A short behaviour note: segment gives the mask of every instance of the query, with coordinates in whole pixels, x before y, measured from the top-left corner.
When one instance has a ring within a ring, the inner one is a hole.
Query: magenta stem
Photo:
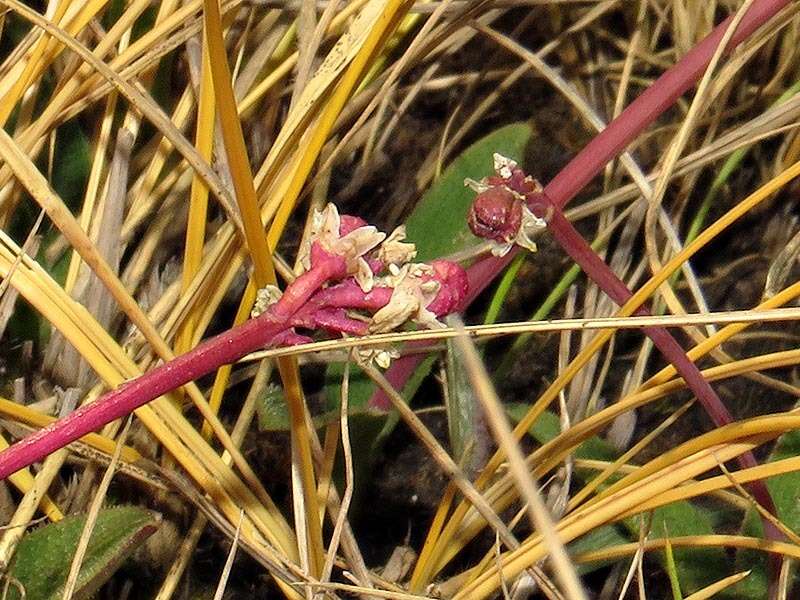
[[[729,23],[730,18],[724,21],[679,61],[669,69],[590,141],[553,179],[544,190],[555,205],[562,208],[594,178],[616,156],[697,81],[708,65]],[[763,24],[789,4],[789,0],[756,0],[741,21],[726,50],[731,51]],[[514,256],[507,255],[501,259],[490,257],[477,262],[467,270],[470,281],[470,300],[481,293]]]
[[[31,434],[0,453],[0,480],[27,466],[42,459],[51,453],[108,424],[130,413],[152,400],[240,358],[251,352],[264,348],[274,336],[287,329],[287,324],[269,312],[203,342],[191,351],[161,365],[105,394],[93,402],[77,409],[70,414]]]
[[[291,327],[290,319],[322,285],[332,278],[343,277],[346,273],[346,266],[341,258],[332,256],[298,277],[270,310],[260,316],[205,341],[192,350],[167,362],[105,394],[92,403],[82,406],[70,414],[33,433],[0,453],[0,480],[82,437],[130,413],[147,403],[187,383],[214,371],[223,365],[231,363],[254,351],[267,347],[276,336]]]
[[[733,17],[732,15],[723,21],[705,38],[694,47],[677,63],[665,72],[583,148],[550,182],[544,190],[557,206],[563,207],[578,193],[614,158],[632,141],[695,83],[706,69]],[[726,47],[726,53],[731,51],[780,10],[789,4],[789,0],[762,0],[754,2],[740,22]]]

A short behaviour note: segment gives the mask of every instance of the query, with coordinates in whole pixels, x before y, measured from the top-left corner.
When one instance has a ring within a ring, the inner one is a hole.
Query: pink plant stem
[[[273,339],[290,327],[289,320],[328,279],[344,276],[346,269],[344,263],[339,257],[331,257],[299,277],[272,308],[263,314],[202,343],[191,351],[163,364],[107,393],[91,403],[80,407],[69,415],[37,431],[0,453],[0,480],[109,423],[130,413],[147,403],[187,383],[214,371],[224,364],[232,363],[249,353],[267,347]]]
[[[93,402],[77,409],[70,414],[31,434],[0,453],[0,480],[90,433],[132,412],[150,401],[238,359],[251,352],[263,348],[278,334],[287,329],[286,322],[268,312],[202,343],[193,350],[157,367],[105,394]]]
[[[545,187],[545,191],[555,204],[562,208],[598,174],[608,162],[620,154],[626,146],[667,109],[702,76],[733,17],[724,20],[705,38],[694,47],[677,63],[666,71],[601,132],[596,136]],[[789,4],[789,0],[761,0],[753,3],[741,21],[726,48],[726,53],[731,51],[780,10]]]

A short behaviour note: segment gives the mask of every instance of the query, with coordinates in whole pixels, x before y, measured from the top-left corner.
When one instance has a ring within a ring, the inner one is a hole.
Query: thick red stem
[[[598,174],[608,162],[620,154],[626,146],[667,109],[699,79],[707,67],[733,17],[724,20],[705,38],[694,47],[677,63],[665,72],[596,136],[551,181],[544,189],[554,203],[562,208]],[[726,47],[726,53],[731,51],[780,10],[789,4],[789,0],[757,0],[747,11]]]
[[[535,205],[528,205],[536,215],[548,219],[548,228],[558,243],[582,269],[590,279],[616,303],[621,306],[631,299],[633,294],[600,257],[566,218],[560,208],[556,206],[543,194],[535,194]],[[733,422],[732,415],[695,364],[689,359],[684,350],[671,334],[664,327],[646,327],[641,328],[668,362],[672,364],[687,386],[695,395],[716,426],[722,426]],[[776,512],[775,505],[764,481],[755,479],[748,487],[758,503],[772,514]],[[783,539],[783,534],[769,519],[761,519],[767,539]],[[741,468],[750,468],[759,465],[752,453],[748,451],[737,458]],[[643,305],[634,312],[638,316],[648,316],[652,313]]]
[[[266,312],[259,317],[203,342],[191,351],[161,365],[107,393],[95,401],[77,409],[67,416],[29,435],[19,442],[0,453],[0,480],[90,433],[130,413],[152,400],[240,358],[249,353],[265,347],[273,337],[286,329],[287,323]]]
[[[32,434],[0,453],[0,480],[113,421],[130,413],[147,403],[187,383],[214,371],[224,364],[232,363],[249,353],[267,347],[275,336],[285,331],[290,325],[289,320],[321,286],[329,280],[346,274],[345,262],[339,257],[332,257],[297,278],[275,305],[265,313],[202,343],[192,350],[165,363],[109,392],[90,404],[80,407],[69,415]]]

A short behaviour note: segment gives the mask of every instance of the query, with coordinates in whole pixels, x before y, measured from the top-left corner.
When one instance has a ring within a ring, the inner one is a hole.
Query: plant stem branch
[[[42,459],[46,456],[113,421],[126,415],[154,399],[215,370],[221,365],[233,362],[245,355],[266,346],[273,337],[287,328],[287,323],[269,313],[265,313],[202,343],[193,350],[157,367],[137,378],[125,383],[91,403],[78,408],[69,415],[29,435],[0,454],[0,481],[24,467]]]

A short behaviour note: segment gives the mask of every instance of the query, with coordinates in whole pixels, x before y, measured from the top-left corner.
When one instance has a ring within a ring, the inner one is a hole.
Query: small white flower
[[[415,258],[417,253],[415,245],[411,243],[404,242],[406,235],[406,229],[404,225],[401,225],[392,232],[381,245],[378,251],[377,258],[386,265],[402,265],[409,262]]]
[[[514,169],[518,166],[517,162],[498,153],[493,153],[494,168],[495,172],[501,177],[505,179],[511,178],[513,169]]]
[[[361,359],[368,363],[374,363],[384,370],[389,368],[391,364],[391,360],[399,358],[400,355],[398,350],[394,348],[384,348],[376,347],[374,348],[359,348],[358,353]]]
[[[425,308],[435,299],[441,286],[438,281],[422,278],[430,275],[435,271],[428,265],[416,263],[410,263],[398,268],[396,265],[390,265],[388,276],[383,280],[388,286],[394,288],[389,303],[374,314],[370,332],[377,333],[391,331],[410,320],[429,328],[440,328],[444,325],[438,321],[435,314]]]
[[[312,220],[311,232],[306,242],[299,251],[299,262],[305,271],[311,268],[310,259],[312,243],[318,242],[326,252],[346,258],[348,274],[354,275],[362,290],[366,292],[372,290],[373,280],[372,271],[362,257],[380,244],[386,237],[384,233],[380,232],[373,226],[363,226],[356,229],[343,236],[339,234],[341,221],[338,211],[334,205],[329,203],[322,212],[316,211]]]
[[[477,194],[483,193],[491,187],[483,181],[477,181],[471,178],[464,178],[464,186],[469,188]]]
[[[276,285],[268,285],[258,290],[256,300],[251,311],[251,317],[256,318],[265,312],[269,307],[277,302],[282,297],[282,292]]]
[[[547,228],[547,224],[546,220],[539,218],[531,212],[524,203],[522,206],[522,217],[520,229],[514,241],[515,243],[532,252],[536,252],[537,248],[536,243],[531,238]]]

